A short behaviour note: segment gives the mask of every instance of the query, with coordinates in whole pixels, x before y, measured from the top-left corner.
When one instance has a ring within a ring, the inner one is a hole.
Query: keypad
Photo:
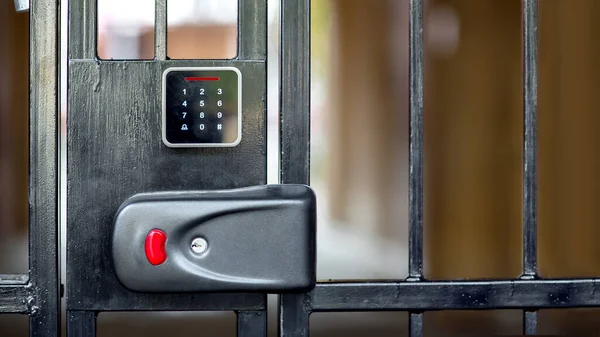
[[[222,146],[233,146],[238,144],[241,138],[241,73],[235,68],[172,68],[165,71],[163,82],[163,140],[167,146],[176,147]]]

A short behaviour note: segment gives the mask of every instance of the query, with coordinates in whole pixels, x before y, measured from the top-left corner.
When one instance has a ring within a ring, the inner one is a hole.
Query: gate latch
[[[230,190],[206,191],[161,192],[138,194],[128,199],[120,207],[115,217],[112,241],[112,253],[114,268],[119,281],[127,288],[133,291],[152,292],[216,292],[237,291],[274,293],[308,291],[314,287],[316,279],[316,198],[311,188],[304,185],[267,185]]]

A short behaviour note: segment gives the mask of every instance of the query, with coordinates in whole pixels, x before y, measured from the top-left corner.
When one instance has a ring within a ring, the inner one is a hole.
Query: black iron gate
[[[60,297],[58,259],[58,205],[59,197],[58,178],[59,139],[58,88],[58,0],[32,1],[30,8],[30,38],[29,77],[30,81],[29,126],[29,273],[22,275],[0,275],[0,313],[15,313],[29,315],[30,336],[57,336],[59,329]]]
[[[236,311],[239,336],[266,336],[266,295],[258,293],[148,294],[129,292],[118,283],[113,273],[109,254],[111,218],[119,204],[132,194],[145,191],[228,188],[266,184],[265,132],[266,60],[266,0],[239,0],[239,56],[232,60],[168,60],[166,54],[166,0],[156,0],[156,58],[151,61],[99,61],[96,52],[96,0],[82,0],[69,2],[69,144],[68,185],[69,213],[67,237],[67,331],[70,336],[95,336],[96,315],[103,311]],[[524,90],[523,275],[518,279],[487,281],[428,281],[423,278],[423,0],[410,0],[410,101],[409,276],[406,280],[361,282],[320,282],[308,293],[280,295],[279,320],[280,336],[308,336],[309,314],[317,312],[368,311],[409,311],[410,336],[423,336],[423,312],[430,310],[499,309],[523,309],[524,334],[536,334],[538,308],[600,307],[600,293],[596,292],[596,279],[539,279],[537,273],[537,158],[536,131],[537,91],[537,0],[523,0]],[[0,275],[0,312],[29,314],[31,336],[56,336],[59,331],[59,302],[57,222],[58,186],[58,45],[58,2],[54,0],[35,0],[31,2],[30,195],[30,275]],[[160,105],[158,78],[168,66],[218,66],[235,65],[251,78],[243,83],[246,107],[243,142],[237,148],[173,152],[155,145],[160,133],[158,117],[146,114]],[[281,0],[281,138],[281,183],[309,184],[310,116],[310,0]]]

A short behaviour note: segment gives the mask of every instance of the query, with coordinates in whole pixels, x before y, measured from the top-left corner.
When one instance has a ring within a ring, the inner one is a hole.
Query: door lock
[[[112,240],[112,253],[114,266],[117,277],[124,286],[132,291],[155,292],[204,292],[237,291],[275,293],[312,290],[316,281],[316,199],[313,191],[306,185],[268,185],[264,186],[220,191],[178,192],[162,192],[138,194],[125,201],[116,214]]]

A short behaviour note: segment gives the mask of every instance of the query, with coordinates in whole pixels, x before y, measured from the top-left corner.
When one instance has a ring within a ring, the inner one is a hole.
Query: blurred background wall
[[[425,188],[425,231],[426,277],[436,279],[461,278],[506,278],[519,276],[521,268],[522,166],[522,119],[521,0],[428,0],[425,11]],[[407,276],[408,80],[408,0],[312,0],[312,183],[319,197],[318,278],[403,278]],[[597,108],[600,88],[600,23],[595,19],[600,13],[600,2],[593,0],[541,0],[539,7],[539,256],[540,274],[545,277],[579,277],[600,275],[600,249],[597,244],[600,181],[597,176],[600,163]],[[28,15],[15,13],[10,0],[0,5],[0,117],[0,272],[25,272],[27,268],[26,249],[27,213],[27,103]],[[172,58],[235,58],[237,34],[237,0],[170,0],[169,5],[168,55]],[[99,57],[103,59],[153,59],[153,1],[99,0]],[[173,332],[198,334],[197,326],[203,326],[200,335],[234,335],[234,317],[231,313],[183,314],[118,314],[100,314],[99,336],[150,336]],[[469,333],[518,334],[521,330],[520,311],[426,313],[426,333],[431,336]],[[348,313],[344,314],[315,314],[310,325],[314,335],[389,335],[406,334],[406,313]],[[269,182],[277,182],[277,55],[278,1],[269,1],[268,150]],[[540,333],[583,333],[599,330],[598,309],[541,311]],[[1,335],[18,335],[11,320],[0,322]],[[276,317],[269,317],[273,333]]]

